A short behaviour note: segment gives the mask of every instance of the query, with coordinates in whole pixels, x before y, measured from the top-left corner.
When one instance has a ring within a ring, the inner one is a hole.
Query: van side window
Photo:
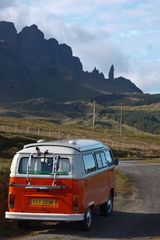
[[[100,153],[101,157],[103,166],[104,167],[108,166],[107,160],[104,152],[102,152]]]
[[[87,173],[94,172],[92,171],[96,170],[96,166],[94,158],[92,154],[86,154],[88,155],[83,155],[83,159],[85,171]]]
[[[104,150],[107,161],[109,164],[110,165],[111,164],[113,160],[109,150],[105,150],[105,152]]]
[[[101,158],[100,153],[96,153],[95,155],[96,157],[98,168],[102,168],[103,166]]]
[[[104,152],[103,151],[95,153],[96,158],[97,162],[98,168],[103,168],[107,166],[108,166],[107,160]]]

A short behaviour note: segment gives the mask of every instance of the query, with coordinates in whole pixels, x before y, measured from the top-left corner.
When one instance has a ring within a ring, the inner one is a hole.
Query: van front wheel
[[[83,225],[81,225],[83,230],[87,231],[91,230],[92,220],[92,209],[89,207],[86,212],[84,216],[84,220],[80,223]]]
[[[112,214],[113,208],[113,196],[114,195],[110,194],[108,201],[100,206],[100,211],[102,215],[108,217]]]

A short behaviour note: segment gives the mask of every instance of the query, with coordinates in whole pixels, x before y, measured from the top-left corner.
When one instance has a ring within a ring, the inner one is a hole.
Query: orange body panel
[[[19,212],[52,213],[62,213],[66,214],[77,213],[84,213],[90,203],[94,203],[94,207],[104,202],[108,199],[111,189],[114,188],[115,183],[114,180],[114,169],[109,169],[92,175],[80,180],[59,178],[56,181],[56,185],[61,185],[65,186],[65,189],[52,189],[48,190],[32,189],[26,189],[26,178],[22,177],[11,177],[10,180],[9,194],[15,194],[15,200],[14,207],[9,209],[10,212]],[[54,179],[48,178],[39,178],[31,178],[31,185],[51,186]],[[34,200],[43,201],[43,204],[33,204]],[[54,202],[54,204],[45,204],[45,200],[50,200]],[[73,205],[76,204],[76,206]]]
[[[68,179],[61,179],[57,180],[57,185],[63,185],[67,188],[63,189],[39,190],[40,189],[27,189],[25,188],[26,182],[26,178],[17,178],[15,177],[10,179],[10,184],[14,183],[17,185],[15,186],[10,186],[9,190],[9,194],[15,194],[15,201],[14,208],[9,208],[9,211],[16,212],[27,212],[48,213],[63,213],[67,214],[72,212],[72,205],[73,191],[72,180]],[[31,184],[34,185],[40,185],[47,186],[47,185],[51,186],[53,181],[53,179],[45,178],[32,178]],[[32,199],[37,200],[54,200],[54,205],[32,205]]]
[[[85,208],[87,208],[89,203],[94,202],[94,206],[96,207],[96,206],[101,204],[107,201],[112,190],[115,191],[115,173],[114,168],[110,169],[107,169],[92,176],[88,176],[88,177],[84,179],[84,191],[83,189],[84,195],[84,204]]]

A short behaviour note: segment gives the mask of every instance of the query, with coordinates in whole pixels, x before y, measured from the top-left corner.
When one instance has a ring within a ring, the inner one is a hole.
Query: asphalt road
[[[98,214],[98,213],[94,215],[94,219],[93,228],[91,232],[86,232],[80,231],[77,223],[69,223],[45,226],[32,233],[32,236],[24,236],[19,239],[34,240],[47,240],[58,239],[67,240],[84,239],[82,240],[91,239],[96,239],[94,240],[103,239],[160,239],[160,164],[140,164],[136,162],[126,162],[120,164],[118,168],[122,171],[126,173],[133,184],[134,188],[134,192],[133,196],[129,199],[121,199],[117,198],[117,201],[121,201],[121,204],[116,204],[114,214],[109,218],[105,218]]]

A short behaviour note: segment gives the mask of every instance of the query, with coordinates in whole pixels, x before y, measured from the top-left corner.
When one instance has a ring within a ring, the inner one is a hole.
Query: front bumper
[[[84,220],[84,214],[59,214],[41,213],[33,213],[15,212],[5,212],[5,218],[9,219],[20,220],[34,220],[51,221],[79,221]]]

